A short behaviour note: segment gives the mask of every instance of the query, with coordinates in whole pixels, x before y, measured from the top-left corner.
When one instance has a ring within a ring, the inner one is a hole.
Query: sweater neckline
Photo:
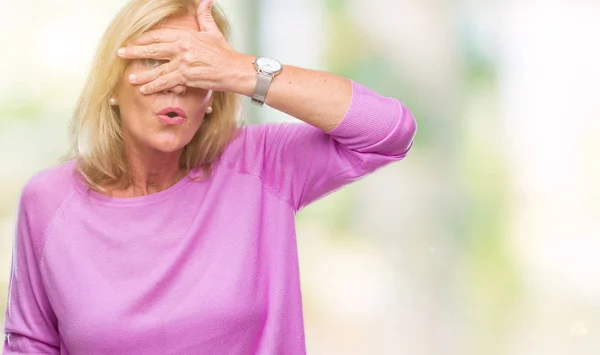
[[[77,181],[77,188],[78,192],[88,199],[95,203],[114,206],[136,206],[156,203],[174,195],[191,181],[198,173],[194,170],[186,175],[170,187],[161,191],[142,196],[132,197],[114,197],[103,194],[92,189],[87,185],[79,172],[75,170],[75,177]]]

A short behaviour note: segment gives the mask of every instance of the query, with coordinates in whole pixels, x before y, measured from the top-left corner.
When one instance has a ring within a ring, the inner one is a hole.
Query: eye
[[[157,67],[167,62],[168,61],[154,59],[150,58],[145,58],[147,59],[143,59],[143,64],[148,67],[152,68]]]

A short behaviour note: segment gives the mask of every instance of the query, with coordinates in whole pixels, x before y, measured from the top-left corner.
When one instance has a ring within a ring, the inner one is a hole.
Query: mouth
[[[158,112],[157,114],[160,121],[167,125],[178,125],[184,122],[187,117],[186,112],[182,109],[178,107],[167,107]]]

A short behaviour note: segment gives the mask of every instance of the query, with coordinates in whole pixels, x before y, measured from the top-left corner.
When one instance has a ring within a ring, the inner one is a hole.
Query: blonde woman
[[[20,199],[4,341],[4,354],[305,354],[305,347],[294,223],[295,212],[313,201],[389,163],[402,159],[411,147],[416,128],[412,114],[396,100],[378,94],[353,81],[335,75],[279,64],[277,60],[238,53],[228,43],[228,25],[222,12],[208,0],[132,0],[120,11],[105,33],[73,118],[73,156],[63,164],[41,172],[27,182]],[[303,121],[296,124],[270,124],[236,128],[240,98],[273,107]]]

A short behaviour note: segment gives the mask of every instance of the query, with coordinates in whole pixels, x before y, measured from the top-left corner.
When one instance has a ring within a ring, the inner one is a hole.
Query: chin
[[[190,141],[182,141],[178,139],[164,139],[162,140],[152,142],[152,147],[157,150],[166,153],[170,153],[175,152],[184,148]]]

